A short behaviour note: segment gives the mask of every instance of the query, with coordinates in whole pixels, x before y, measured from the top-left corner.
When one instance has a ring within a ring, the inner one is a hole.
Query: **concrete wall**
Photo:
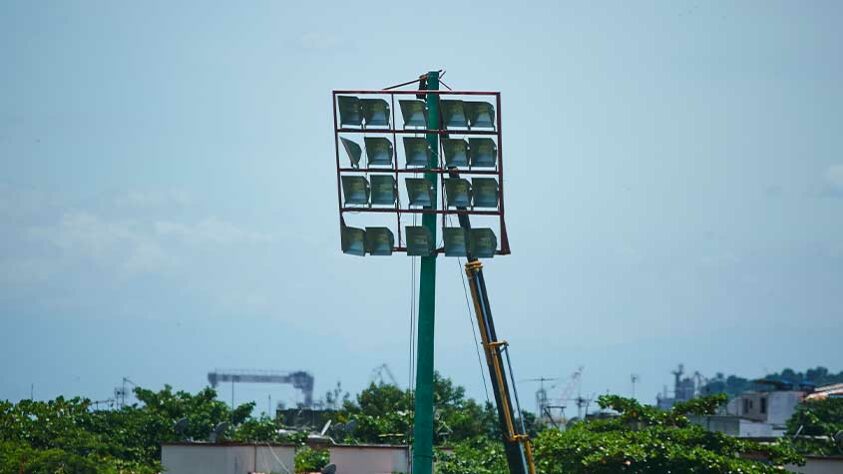
[[[380,474],[407,473],[409,469],[409,452],[405,447],[357,446],[330,446],[330,462],[337,466],[337,474]]]
[[[162,463],[166,474],[248,474],[254,472],[294,473],[295,448],[288,446],[273,445],[269,448],[265,445],[226,445],[200,444],[168,444],[162,445]]]
[[[761,438],[774,436],[773,427],[769,424],[740,418],[736,416],[730,416],[716,415],[714,416],[690,417],[692,422],[701,426],[712,432],[720,432],[731,436],[740,437]]]
[[[801,403],[804,393],[799,391],[780,391],[770,393],[768,397],[768,413],[767,422],[773,425],[780,426],[784,426],[789,418],[793,415],[797,406]]]
[[[805,466],[784,466],[788,471],[803,474],[838,474],[843,473],[843,457],[807,457]]]

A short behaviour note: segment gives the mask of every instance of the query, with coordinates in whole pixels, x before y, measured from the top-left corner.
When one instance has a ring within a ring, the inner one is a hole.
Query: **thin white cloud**
[[[837,164],[829,167],[826,171],[826,180],[831,184],[835,186],[843,188],[843,164]]]
[[[116,221],[108,221],[87,212],[69,212],[62,215],[58,223],[49,226],[32,228],[30,233],[51,243],[60,249],[78,252],[95,257],[103,256],[116,247],[124,247],[143,240],[138,229],[138,223],[130,220]]]
[[[155,190],[133,191],[123,194],[115,198],[115,205],[122,207],[131,207],[140,208],[159,207],[176,205],[177,206],[187,206],[193,202],[191,195],[185,191],[178,189],[171,189],[169,190]]]
[[[337,36],[328,33],[318,32],[308,32],[299,37],[298,42],[300,47],[309,51],[325,51],[338,49],[343,45]]]
[[[195,224],[188,224],[166,221],[159,221],[154,223],[156,235],[167,238],[175,238],[185,243],[194,245],[207,244],[232,245],[241,244],[255,244],[268,243],[273,240],[271,236],[267,234],[245,230],[227,222],[211,217]]]
[[[65,260],[89,260],[102,267],[113,268],[127,274],[147,273],[171,269],[186,257],[184,246],[198,251],[220,246],[248,246],[273,242],[271,235],[243,229],[232,223],[210,217],[193,224],[171,221],[159,221],[132,219],[109,219],[83,210],[64,213],[57,222],[51,225],[30,228],[28,234],[31,239],[46,243],[60,250]]]
[[[820,197],[843,198],[843,164],[836,164],[828,167],[825,172],[824,177],[824,183],[820,193]]]
[[[26,285],[41,282],[52,276],[55,272],[55,264],[50,260],[42,257],[32,256],[25,256],[21,257],[13,257],[6,259],[0,260],[0,282],[3,286]]]

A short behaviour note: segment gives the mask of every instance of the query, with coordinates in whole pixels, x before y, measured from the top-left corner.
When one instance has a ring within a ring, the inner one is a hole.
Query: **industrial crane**
[[[372,370],[372,373],[370,377],[370,383],[377,381],[379,385],[384,385],[387,378],[395,387],[399,387],[397,380],[389,367],[385,362]],[[384,372],[387,377],[384,377]]]
[[[302,405],[305,408],[311,408],[313,404],[314,377],[309,373],[305,371],[284,372],[268,371],[244,370],[216,370],[207,374],[209,383],[215,388],[220,382],[245,383],[266,383],[291,384],[295,388],[301,391],[304,397],[304,401]],[[232,406],[233,404],[233,386],[232,384]]]
[[[526,431],[521,413],[514,381],[511,376],[512,372],[508,349],[508,343],[504,340],[499,340],[496,333],[483,273],[483,265],[478,259],[470,257],[465,265],[477,320],[494,394],[505,447],[505,453],[511,474],[536,474],[532,452],[532,445]],[[514,395],[515,405],[510,394],[509,382],[512,382],[512,391]],[[518,411],[518,419],[515,418],[513,408]],[[504,354],[506,354],[506,365],[504,365]],[[509,378],[506,376],[509,369]]]
[[[483,264],[469,252],[465,269],[467,275],[475,313],[484,350],[496,404],[508,466],[511,474],[536,474],[532,450],[532,445],[526,430],[521,412],[509,357],[508,344],[505,340],[499,340],[495,328],[483,272]],[[468,215],[460,214],[459,219],[460,225],[467,230],[471,228]],[[506,355],[506,364],[504,364],[504,355]]]

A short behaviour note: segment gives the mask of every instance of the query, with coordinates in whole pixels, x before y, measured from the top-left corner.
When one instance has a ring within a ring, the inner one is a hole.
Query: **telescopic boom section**
[[[532,451],[532,445],[526,432],[513,380],[514,405],[510,392],[509,382],[512,378],[511,364],[509,362],[508,343],[497,338],[485,284],[481,261],[471,257],[464,267],[468,278],[476,316],[493,388],[506,455],[511,474],[536,474]],[[517,420],[514,415],[516,411],[519,415]],[[504,354],[506,354],[506,365],[504,365]],[[509,379],[506,375],[509,368]]]

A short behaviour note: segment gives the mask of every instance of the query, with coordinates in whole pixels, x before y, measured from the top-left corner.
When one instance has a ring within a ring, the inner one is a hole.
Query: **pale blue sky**
[[[843,58],[843,2],[500,2],[427,4],[386,2],[58,2],[5,1],[0,4],[0,234],[0,358],[7,361],[0,377],[0,399],[28,397],[32,383],[39,398],[71,393],[106,399],[124,375],[148,387],[200,388],[212,367],[310,370],[321,394],[338,380],[355,392],[367,383],[372,368],[385,362],[407,383],[410,261],[407,257],[358,259],[339,253],[330,100],[333,88],[376,88],[410,79],[427,70],[445,68],[452,88],[502,90],[505,134],[508,224],[513,254],[487,263],[487,278],[500,336],[511,341],[517,377],[564,376],[584,365],[583,392],[630,392],[629,373],[641,374],[638,396],[651,402],[678,362],[709,376],[718,371],[755,376],[787,366],[843,368]],[[479,397],[484,396],[456,261],[439,262],[436,366]],[[293,400],[292,389],[243,388],[237,398]],[[522,399],[532,409],[532,385],[522,384]]]

